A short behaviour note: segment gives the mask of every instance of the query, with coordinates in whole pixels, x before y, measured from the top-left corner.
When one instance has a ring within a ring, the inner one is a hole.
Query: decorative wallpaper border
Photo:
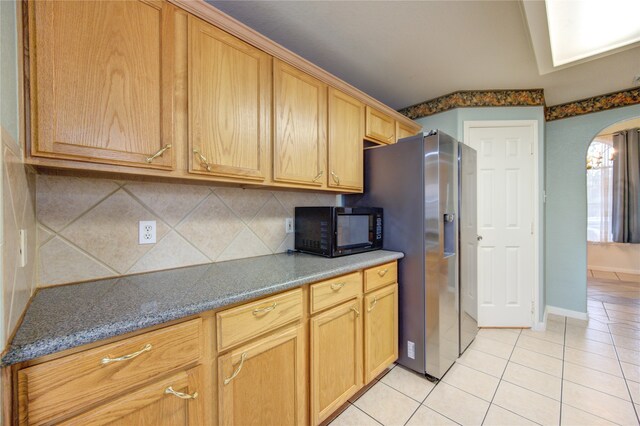
[[[461,107],[492,107],[515,106],[545,106],[545,121],[552,121],[631,105],[640,104],[640,88],[632,88],[620,91],[557,105],[546,107],[543,89],[504,90],[458,91],[399,110],[397,111],[413,120]]]
[[[640,104],[640,88],[634,88],[621,91],[580,100],[545,108],[545,117],[546,121],[551,121],[592,113],[631,105]]]
[[[397,111],[413,120],[452,109],[462,107],[491,107],[514,106],[544,106],[545,104],[543,89],[527,89],[523,90],[492,90],[458,91],[430,100]]]

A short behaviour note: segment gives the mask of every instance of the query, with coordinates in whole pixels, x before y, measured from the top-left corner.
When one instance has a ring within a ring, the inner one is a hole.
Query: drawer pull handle
[[[373,310],[377,303],[377,296],[374,296],[374,299],[372,303],[368,309],[368,312],[371,312]]]
[[[344,287],[346,283],[344,282],[340,282],[338,283],[332,283],[330,286],[333,291],[338,291],[342,289]]]
[[[277,302],[274,302],[271,306],[260,308],[254,309],[252,313],[253,313],[254,316],[256,316],[262,313],[267,313],[274,310],[276,308],[277,304]]]
[[[146,162],[148,163],[152,163],[154,159],[156,159],[158,157],[163,155],[167,150],[171,149],[172,145],[171,144],[167,144],[159,150],[154,154],[146,158]]]
[[[152,349],[152,345],[150,344],[146,344],[142,349],[136,352],[116,358],[114,358],[106,357],[101,360],[101,364],[108,364],[113,362],[117,362],[126,361],[134,358],[142,354],[142,353],[150,351]]]
[[[323,171],[320,171],[313,179],[312,181],[315,182],[322,177],[323,173]]]
[[[378,275],[381,277],[383,277],[387,274],[388,270],[388,268],[383,270],[378,271]]]
[[[204,167],[209,173],[211,170],[211,166],[208,162],[207,158],[202,155],[199,150],[195,149],[194,148],[193,152],[198,158],[200,161],[202,167]]]
[[[334,181],[337,185],[340,185],[340,179],[337,175],[337,174],[332,171],[331,170],[331,174]]]
[[[247,355],[247,352],[243,352],[241,355],[240,362],[237,368],[229,378],[224,379],[224,385],[226,385],[230,383],[240,372],[242,368]]]
[[[199,396],[197,391],[192,394],[189,394],[180,392],[173,390],[171,386],[169,386],[169,387],[165,389],[165,394],[170,394],[182,399],[195,399]]]
[[[356,318],[360,316],[360,313],[358,309],[354,306],[355,307],[351,307],[350,309],[355,312],[356,316]]]

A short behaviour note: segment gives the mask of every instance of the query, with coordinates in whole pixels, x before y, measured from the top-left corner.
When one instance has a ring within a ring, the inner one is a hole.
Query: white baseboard
[[[585,312],[581,312],[575,311],[553,306],[548,305],[545,307],[545,311],[544,320],[546,325],[546,319],[548,314],[552,314],[564,316],[581,320],[588,320],[588,314]]]
[[[546,313],[545,315],[545,319],[541,322],[535,322],[532,327],[532,330],[535,331],[545,331],[546,329]]]
[[[594,266],[588,265],[587,268],[588,269],[596,271],[611,272],[616,272],[632,274],[640,274],[640,270],[636,269],[629,269],[613,267],[598,266]]]

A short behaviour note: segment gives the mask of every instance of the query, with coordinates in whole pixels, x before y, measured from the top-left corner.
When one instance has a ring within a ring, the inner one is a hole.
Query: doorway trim
[[[544,289],[544,271],[541,271],[541,265],[540,261],[543,257],[541,252],[543,245],[543,239],[542,214],[540,208],[545,196],[541,191],[542,184],[541,177],[544,176],[543,171],[544,164],[540,164],[539,159],[540,136],[538,128],[539,124],[539,120],[492,120],[482,121],[472,120],[463,122],[463,143],[469,145],[469,136],[471,128],[510,127],[527,127],[531,128],[533,136],[533,191],[536,195],[533,200],[534,212],[533,218],[534,234],[534,276],[532,293],[533,306],[533,310],[531,318],[531,328],[537,330],[544,330],[546,321],[546,309],[545,316],[541,321],[540,316],[542,309],[540,305],[540,289]]]

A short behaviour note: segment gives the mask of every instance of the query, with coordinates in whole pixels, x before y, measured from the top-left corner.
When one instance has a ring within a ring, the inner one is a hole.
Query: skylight
[[[632,44],[640,42],[640,0],[545,0],[553,64],[555,66],[562,65]]]

